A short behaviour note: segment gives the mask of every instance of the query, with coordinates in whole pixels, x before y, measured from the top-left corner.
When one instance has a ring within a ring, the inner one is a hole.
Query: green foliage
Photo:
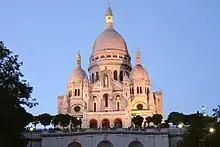
[[[0,146],[3,147],[14,147],[12,146],[23,147],[24,145],[24,141],[22,138],[22,134],[24,127],[32,121],[32,115],[25,110],[22,106],[32,107],[37,105],[36,100],[30,97],[33,89],[27,82],[28,81],[23,80],[23,74],[19,71],[22,64],[18,59],[18,55],[13,55],[11,51],[4,45],[2,41],[0,41],[0,92],[1,96],[0,101],[0,131],[1,129],[0,138]]]
[[[145,118],[146,120],[147,125],[148,123],[148,128],[150,124],[152,121],[153,123],[153,118],[149,116]]]
[[[155,114],[152,116],[153,122],[154,124],[158,126],[162,121],[163,117],[161,114]]]
[[[186,122],[185,120],[184,122],[184,114],[183,113],[175,112],[171,112],[169,115],[167,120],[169,120],[167,121],[173,124],[173,125],[177,125],[181,123]]]
[[[135,127],[141,127],[144,119],[142,116],[136,115],[138,116],[133,117],[132,120],[132,121],[135,125]]]
[[[71,117],[71,122],[74,128],[78,128],[76,127],[79,126],[81,127],[82,122],[81,119],[77,119],[76,117]]]
[[[213,110],[214,113],[213,114],[214,117],[218,119],[219,122],[220,120],[220,105],[218,105],[218,107],[214,109]]]
[[[59,114],[60,119],[60,123],[59,124],[64,127],[68,126],[70,124],[71,116],[67,114]]]
[[[219,147],[220,145],[220,139],[219,141],[220,135],[220,123],[218,122],[216,117],[204,116],[201,114],[197,112],[198,113],[187,115],[188,125],[189,123],[189,125],[187,129],[187,133],[184,134],[182,143],[179,144],[178,147]],[[214,128],[214,132],[210,132],[210,128]]]
[[[52,116],[49,114],[45,113],[38,116],[38,117],[41,124],[46,128],[46,126],[50,125],[52,120]]]
[[[165,120],[165,122],[160,124],[159,125],[160,128],[169,128],[170,126],[168,120]]]
[[[59,115],[54,115],[56,116],[53,116],[51,123],[51,125],[52,123],[55,129],[59,124],[61,120],[60,119]]]
[[[32,124],[34,125],[36,131],[36,127],[38,123],[39,124],[40,123],[39,118],[38,116],[33,116]]]

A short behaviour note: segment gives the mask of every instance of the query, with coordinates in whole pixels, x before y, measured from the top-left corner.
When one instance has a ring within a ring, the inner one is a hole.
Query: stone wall
[[[30,144],[26,147],[75,147],[73,146],[69,146],[73,143],[77,143],[84,147],[101,147],[97,146],[104,141],[107,141],[113,145],[113,147],[132,147],[131,143],[139,143],[143,145],[143,147],[175,147],[179,140],[181,140],[181,136],[185,131],[185,129],[170,128],[168,129],[126,129],[122,128],[120,129],[88,129],[80,130],[73,132],[66,132],[60,131],[52,132],[32,133],[32,135],[29,133],[25,133],[25,137],[30,138]]]

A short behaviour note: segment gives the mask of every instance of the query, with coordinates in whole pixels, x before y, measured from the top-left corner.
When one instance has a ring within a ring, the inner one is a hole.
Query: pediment
[[[101,86],[101,81],[99,80],[95,82],[92,84],[92,89],[96,88],[100,88]]]
[[[117,81],[113,81],[113,89],[115,90],[119,90],[123,89],[123,84]]]

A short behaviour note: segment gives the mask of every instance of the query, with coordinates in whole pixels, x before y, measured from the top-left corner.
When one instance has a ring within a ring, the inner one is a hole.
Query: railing
[[[159,134],[175,136],[180,136],[186,132],[186,128],[146,128],[80,128],[82,129],[78,129],[68,130],[69,129],[63,130],[43,130],[40,132],[31,132],[33,136],[31,137],[34,138],[40,138],[43,136],[60,136],[58,135],[64,136],[68,135],[67,136],[75,134],[81,135],[88,134],[98,134],[102,133],[106,134],[110,133],[111,134],[134,134],[151,135],[155,135]],[[26,138],[30,138],[30,132],[24,132]]]
[[[124,110],[99,110],[93,111],[95,110],[90,110],[87,112],[117,112],[126,111]]]

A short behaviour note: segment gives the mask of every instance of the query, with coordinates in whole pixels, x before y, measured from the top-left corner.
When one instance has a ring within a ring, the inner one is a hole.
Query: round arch
[[[110,123],[109,119],[103,119],[102,122],[102,128],[109,128],[110,127]]]
[[[73,142],[71,143],[66,147],[81,147],[83,146],[79,143],[77,142]]]
[[[90,122],[90,128],[98,128],[98,123],[96,119],[91,119]]]
[[[144,146],[141,142],[137,141],[133,141],[127,146],[130,147],[144,147]]]
[[[114,121],[114,127],[117,128],[122,128],[122,122],[120,118],[116,118]]]
[[[112,143],[111,142],[107,140],[104,140],[100,142],[97,146],[98,147],[114,147]]]
[[[139,102],[134,102],[136,103],[132,104],[132,109],[138,109],[137,106],[137,105],[141,104],[143,106],[142,109],[146,109],[147,107],[146,103],[145,103],[141,101],[137,101]]]

